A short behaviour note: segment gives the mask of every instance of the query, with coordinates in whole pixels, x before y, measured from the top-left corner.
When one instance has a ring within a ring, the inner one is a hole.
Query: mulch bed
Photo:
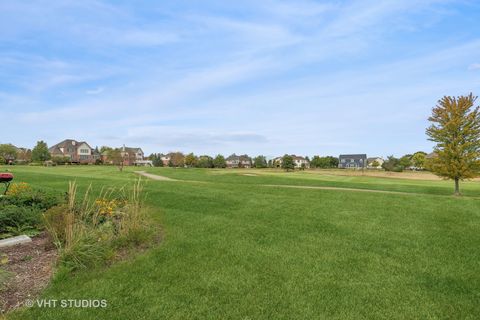
[[[0,249],[0,257],[6,254],[8,258],[8,262],[1,267],[9,273],[10,275],[5,285],[0,290],[0,314],[23,305],[24,300],[36,298],[39,293],[48,285],[53,273],[53,269],[57,256],[57,252],[51,240],[45,232],[40,235],[32,238],[32,242],[28,243]]]

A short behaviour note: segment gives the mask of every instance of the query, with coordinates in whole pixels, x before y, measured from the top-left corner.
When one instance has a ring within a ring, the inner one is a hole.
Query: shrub
[[[61,199],[58,194],[50,192],[43,190],[39,190],[31,188],[28,184],[24,183],[13,183],[9,189],[7,197],[1,197],[0,203],[5,205],[12,204],[19,206],[35,207],[41,210],[45,210],[50,208],[60,203]]]
[[[23,207],[9,204],[0,208],[0,238],[5,238],[22,234],[26,234],[31,236],[39,233],[39,229],[41,226],[41,211],[35,207]]]

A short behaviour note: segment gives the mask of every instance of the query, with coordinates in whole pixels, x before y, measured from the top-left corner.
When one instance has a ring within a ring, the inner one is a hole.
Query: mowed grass
[[[147,171],[183,181],[148,181],[146,188],[155,223],[162,225],[165,238],[160,245],[128,261],[115,264],[109,268],[91,270],[64,277],[57,277],[41,298],[48,299],[108,299],[108,308],[63,309],[59,308],[34,308],[11,314],[10,319],[313,319],[326,318],[349,319],[476,319],[480,313],[480,197],[480,184],[476,182],[463,184],[465,197],[457,198],[450,196],[452,187],[450,182],[343,176],[308,172],[294,173],[247,170],[211,170],[152,168]],[[69,180],[75,180],[84,188],[91,182],[98,191],[102,187],[130,183],[135,176],[130,168],[120,174],[114,167],[87,167],[44,168],[16,167],[12,169],[17,179],[39,187],[65,191]],[[410,194],[373,193],[338,190],[298,189],[262,186],[266,185],[329,186],[406,192]]]

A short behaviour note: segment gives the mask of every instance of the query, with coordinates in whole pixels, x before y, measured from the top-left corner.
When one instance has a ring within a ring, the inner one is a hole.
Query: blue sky
[[[410,153],[420,150],[430,151],[432,144],[426,140],[425,131],[430,110],[442,95],[480,94],[480,3],[476,1],[384,1],[303,1],[102,1],[85,0],[81,1],[0,1],[0,116],[1,124],[0,143],[10,142],[20,146],[32,146],[41,138],[51,145],[65,138],[85,140],[93,145],[140,146],[147,152],[192,151],[198,154],[239,153],[274,155],[293,153],[302,155],[352,153],[366,153],[371,156]]]

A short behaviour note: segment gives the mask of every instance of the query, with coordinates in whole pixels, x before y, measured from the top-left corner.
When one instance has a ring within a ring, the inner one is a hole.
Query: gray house
[[[367,161],[367,155],[365,154],[349,154],[347,155],[340,155],[339,158],[339,163],[338,167],[341,168],[357,168],[361,169],[366,168],[368,164]]]

